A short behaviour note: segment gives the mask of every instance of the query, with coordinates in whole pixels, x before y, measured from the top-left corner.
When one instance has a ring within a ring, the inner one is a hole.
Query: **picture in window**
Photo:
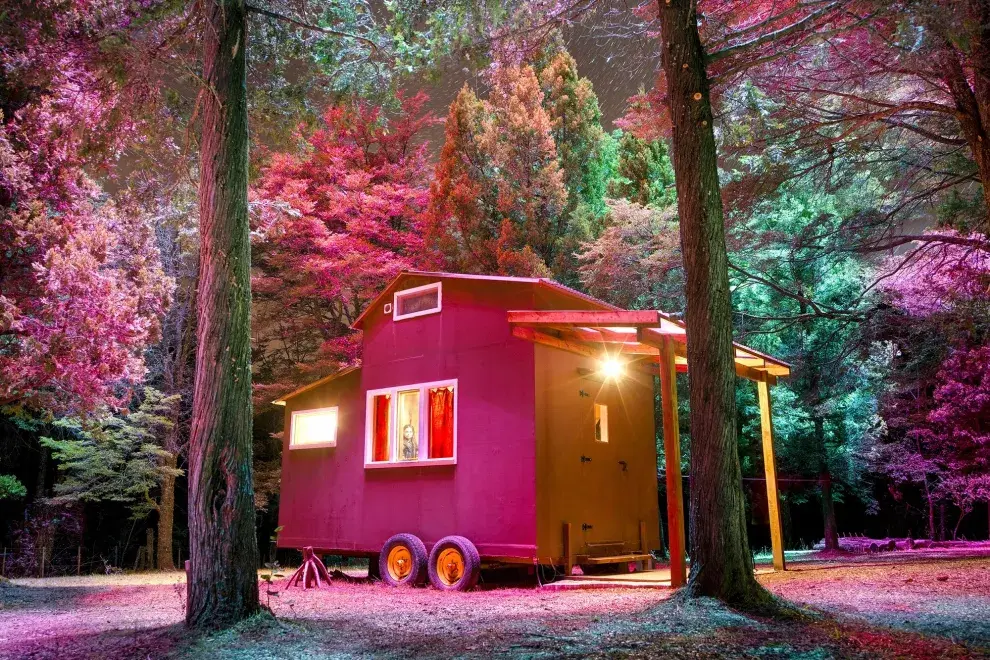
[[[389,445],[391,412],[390,408],[391,398],[389,394],[380,394],[373,397],[373,426],[372,449],[372,461],[378,462],[390,460],[390,449]]]
[[[419,455],[420,404],[420,390],[398,391],[398,420],[397,425],[400,432],[398,443],[398,460],[417,460]]]
[[[607,406],[595,403],[594,406],[595,428],[595,440],[598,442],[608,443],[608,429]]]
[[[454,442],[454,389],[452,386],[429,388],[429,458],[452,458]]]

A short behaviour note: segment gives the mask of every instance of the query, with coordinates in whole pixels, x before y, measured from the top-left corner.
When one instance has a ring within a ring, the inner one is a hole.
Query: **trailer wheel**
[[[478,583],[481,563],[479,554],[473,543],[465,537],[459,536],[448,536],[436,543],[431,552],[428,567],[429,576],[431,584],[438,589],[446,591],[466,591],[474,587]]]
[[[426,567],[428,555],[424,543],[415,535],[403,533],[390,537],[383,547],[379,557],[378,566],[382,581],[392,586],[413,585],[420,585],[425,584],[427,577]]]

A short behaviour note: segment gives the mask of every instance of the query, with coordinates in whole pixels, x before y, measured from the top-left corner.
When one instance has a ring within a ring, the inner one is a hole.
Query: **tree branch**
[[[351,38],[366,44],[374,51],[379,51],[380,49],[377,43],[373,40],[367,37],[320,26],[303,21],[290,16],[252,5],[246,5],[247,11],[270,18],[287,22],[295,26],[308,30],[324,34],[346,38]]]
[[[785,37],[808,28],[812,23],[825,14],[831,11],[840,5],[839,0],[827,4],[821,8],[810,13],[805,17],[787,26],[752,39],[708,54],[707,59],[710,64],[735,55],[743,51],[748,50]]]

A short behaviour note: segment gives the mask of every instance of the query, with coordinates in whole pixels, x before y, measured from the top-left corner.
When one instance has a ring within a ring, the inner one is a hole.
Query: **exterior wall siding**
[[[373,310],[365,322],[363,369],[313,389],[287,401],[283,467],[279,544],[286,547],[312,546],[367,555],[378,551],[390,535],[402,532],[414,533],[428,545],[451,533],[468,537],[485,557],[535,557],[536,525],[533,344],[512,337],[505,310],[532,308],[531,288],[500,283],[443,281],[442,312],[394,322],[380,310]],[[365,394],[367,390],[457,378],[457,464],[452,466],[408,466],[365,469],[364,464],[365,440]],[[288,450],[290,411],[340,404],[337,448]],[[412,278],[402,288],[425,284]]]

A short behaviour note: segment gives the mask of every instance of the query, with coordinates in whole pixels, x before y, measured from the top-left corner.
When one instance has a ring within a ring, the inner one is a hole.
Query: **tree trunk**
[[[155,531],[150,525],[146,530],[146,537],[145,552],[146,564],[144,568],[151,571],[154,567]]]
[[[731,310],[724,228],[705,56],[698,31],[694,0],[666,0],[658,2],[663,70],[667,79],[668,103],[673,129],[673,163],[675,172],[687,301],[685,320],[687,329],[691,417],[691,468],[690,521],[691,567],[687,593],[693,596],[713,596],[737,605],[752,606],[769,603],[769,596],[755,580],[746,531],[744,498],[736,435],[735,378],[732,339]]]
[[[966,141],[977,168],[978,175],[982,184],[984,201],[989,214],[990,212],[990,138],[987,134],[986,118],[990,110],[990,99],[979,99],[975,93],[961,61],[959,54],[947,40],[945,47],[937,57],[939,67],[942,72],[943,81],[949,90],[955,104],[962,135]],[[978,76],[977,84],[986,92],[990,92],[986,77]]]
[[[819,451],[819,474],[821,489],[821,502],[824,526],[824,537],[825,549],[838,550],[839,546],[836,517],[832,489],[832,479],[827,459],[827,449],[825,444],[824,421],[821,417],[815,417],[814,422],[816,443]]]
[[[197,349],[189,461],[189,520],[191,565],[186,620],[188,626],[209,628],[229,625],[258,611],[258,559],[252,479],[252,419],[250,341],[250,253],[247,202],[248,166],[248,137],[246,83],[246,17],[244,0],[206,0],[203,4],[205,26],[202,35],[204,53],[200,179],[200,253],[197,307]]]
[[[826,549],[839,549],[839,544],[837,526],[832,489],[832,480],[829,472],[827,469],[821,473],[821,500],[824,524],[824,540]]]
[[[944,502],[939,504],[939,514],[938,541],[946,541],[946,506]]]
[[[171,473],[164,476],[161,485],[161,495],[158,508],[158,522],[157,561],[156,565],[158,570],[169,571],[174,569],[172,538],[173,534],[175,494],[175,476]],[[166,466],[172,470],[177,466],[177,457],[170,452],[166,461]]]

